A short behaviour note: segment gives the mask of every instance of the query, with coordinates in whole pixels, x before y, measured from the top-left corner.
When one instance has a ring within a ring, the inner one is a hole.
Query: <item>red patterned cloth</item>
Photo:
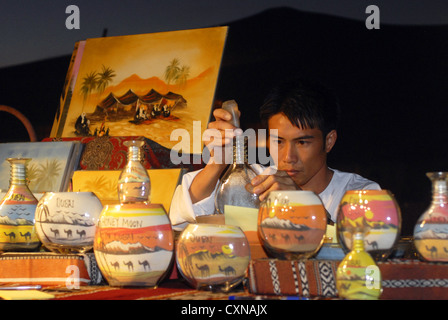
[[[78,290],[64,290],[64,288],[58,292],[58,288],[54,288],[55,299],[60,300],[125,300],[148,299],[164,299],[173,298],[187,294],[193,293],[193,289],[178,281],[169,281],[167,282],[163,282],[160,286],[155,289],[151,288],[127,288],[104,286],[94,286],[84,287]]]
[[[82,287],[78,290],[67,290],[63,287],[59,287],[46,288],[45,291],[55,295],[55,300],[229,300],[229,293],[216,293],[208,291],[198,290],[194,289],[183,282],[178,280],[165,280],[156,288],[135,288],[129,287],[125,288],[104,286],[92,286]],[[248,292],[242,290],[230,293],[231,296],[247,297],[251,296]]]
[[[142,140],[146,142],[143,147],[144,155],[143,165],[148,169],[179,168],[185,168],[189,170],[196,170],[201,168],[204,164],[194,164],[193,155],[189,155],[190,160],[188,164],[184,164],[174,165],[170,159],[170,150],[151,140],[144,137],[136,136],[103,136],[101,137],[83,137],[61,138],[46,138],[42,141],[80,141],[84,146],[84,148],[79,165],[79,169],[84,170],[118,170],[123,168],[126,163],[127,157],[127,147],[123,145],[123,141],[136,140]]]

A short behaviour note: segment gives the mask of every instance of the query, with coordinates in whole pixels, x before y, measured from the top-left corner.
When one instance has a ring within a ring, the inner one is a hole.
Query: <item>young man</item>
[[[260,110],[261,120],[270,133],[268,145],[275,163],[276,169],[274,174],[261,174],[254,178],[251,183],[253,192],[257,193],[262,201],[271,190],[310,190],[319,195],[331,217],[331,221],[336,221],[337,210],[341,199],[346,190],[373,189],[380,189],[379,184],[352,173],[348,173],[328,168],[327,163],[327,155],[335,145],[337,138],[337,130],[340,113],[337,99],[327,90],[318,84],[297,80],[293,80],[285,83],[271,91]],[[182,228],[187,222],[194,222],[196,216],[214,214],[214,193],[220,177],[227,164],[215,163],[212,158],[203,169],[186,174],[183,178],[182,184],[177,188],[171,205],[170,216],[173,225]],[[216,109],[213,114],[216,120],[210,123],[208,128],[221,131],[223,139],[215,139],[210,145],[223,145],[229,142],[229,128],[234,134],[239,130],[230,123],[231,117],[230,113],[222,109]],[[276,129],[278,134],[271,134],[271,129]],[[273,155],[272,150],[278,150]]]

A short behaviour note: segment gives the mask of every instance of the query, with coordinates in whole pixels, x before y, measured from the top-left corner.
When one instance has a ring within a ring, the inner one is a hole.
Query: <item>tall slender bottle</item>
[[[32,159],[28,158],[9,158],[6,160],[10,163],[11,173],[10,186],[8,191],[0,202],[0,251],[34,251],[38,249],[41,244],[37,236],[35,225],[35,212],[37,207],[38,201],[30,190],[27,184],[26,173],[26,165]]]
[[[249,186],[252,179],[257,175],[248,162],[248,137],[243,135],[238,135],[233,138],[233,161],[228,168],[220,180],[215,195],[215,211],[219,214],[224,214],[225,205],[240,206],[238,207],[254,208],[258,209],[260,204],[258,195],[249,191],[247,187]],[[224,103],[223,108],[230,112],[232,115],[233,126],[239,127],[239,118],[238,107],[235,101],[231,100]]]
[[[432,197],[431,202],[428,208],[419,218],[414,228],[414,241],[415,247],[420,256],[427,261],[438,262],[448,262],[448,172],[428,172],[427,177],[431,180],[432,186]]]
[[[351,300],[374,300],[378,299],[382,292],[381,279],[381,273],[374,260],[366,250],[365,252],[364,241],[364,237],[362,232],[356,232],[353,237],[353,245],[352,250],[346,255],[337,268],[336,277],[336,284],[339,297]]]
[[[137,140],[132,140],[130,141],[125,141],[123,144],[128,147],[127,163],[120,175],[118,182],[118,194],[120,203],[150,202],[151,186],[150,178],[142,163],[142,157],[141,148],[145,141]]]
[[[102,211],[96,231],[94,243],[94,251],[96,260],[103,275],[111,286],[137,286],[156,287],[160,281],[164,278],[172,264],[174,245],[174,236],[171,223],[162,204],[150,203],[151,187],[150,179],[147,171],[141,163],[141,148],[144,141],[129,141],[124,144],[128,146],[128,161],[119,178],[118,191],[120,205],[105,205]]]

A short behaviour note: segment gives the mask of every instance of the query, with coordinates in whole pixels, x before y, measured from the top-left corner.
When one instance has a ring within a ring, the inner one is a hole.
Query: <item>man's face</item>
[[[325,141],[321,129],[301,129],[293,125],[285,115],[281,113],[273,116],[269,119],[268,124],[269,130],[274,129],[278,129],[278,136],[271,134],[269,140],[269,147],[273,158],[277,165],[277,169],[285,171],[293,180],[296,184],[306,190],[307,184],[313,185],[316,181],[320,175],[318,173],[327,168],[326,162],[328,149],[325,145]],[[275,149],[274,143],[278,149],[278,155],[272,154]]]

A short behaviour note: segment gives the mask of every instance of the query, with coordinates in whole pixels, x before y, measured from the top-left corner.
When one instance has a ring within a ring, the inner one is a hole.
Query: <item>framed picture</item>
[[[75,141],[57,141],[53,142],[28,142],[6,143],[0,144],[0,193],[8,191],[11,172],[10,163],[6,160],[9,158],[29,158],[31,159],[27,166],[26,177],[29,183],[28,186],[33,193],[56,192],[68,191],[70,179],[73,171],[77,169],[82,150],[82,143]]]
[[[117,186],[121,170],[80,170],[74,172],[72,182],[74,192],[94,192],[101,201],[103,205],[108,205],[119,204],[118,190]],[[167,213],[169,212],[172,198],[175,190],[181,179],[185,169],[175,168],[169,169],[151,169],[147,170],[149,176],[151,181],[151,203],[162,204]]]
[[[56,137],[103,136],[143,136],[171,149],[179,144],[178,140],[171,141],[171,131],[178,129],[186,130],[191,138],[188,153],[202,153],[202,144],[193,143],[193,137],[203,133],[207,126],[213,105],[216,86],[228,28],[224,27],[209,28],[124,36],[88,39],[77,44],[73,54],[60,104],[50,136]]]

